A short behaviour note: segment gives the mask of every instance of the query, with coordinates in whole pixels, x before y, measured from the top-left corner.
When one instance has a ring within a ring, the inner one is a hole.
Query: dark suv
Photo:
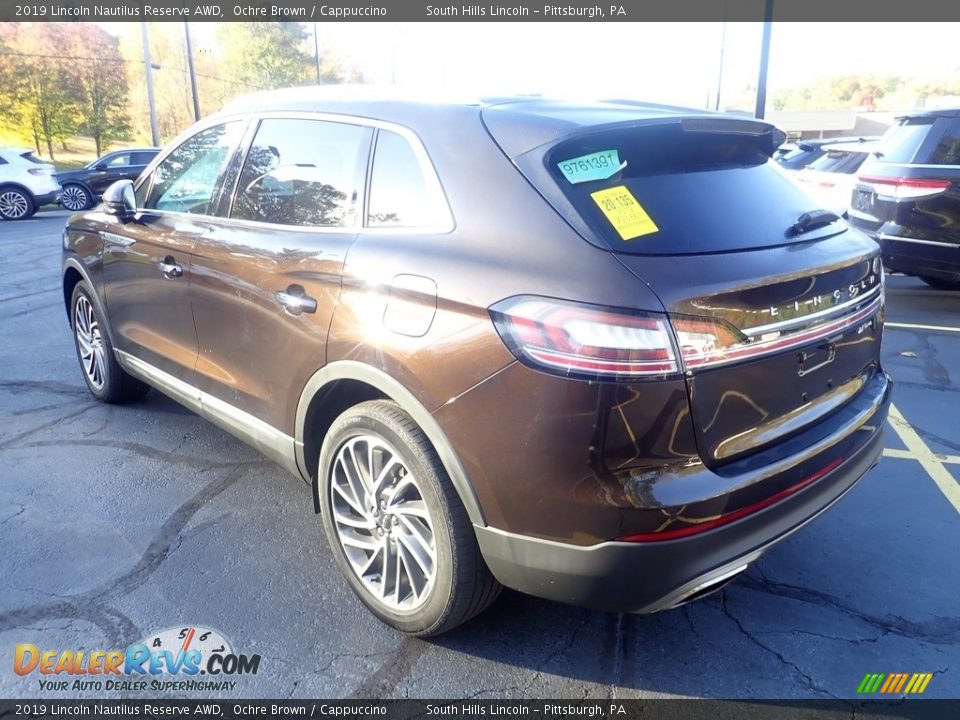
[[[61,203],[67,210],[78,211],[87,209],[97,202],[105,189],[118,180],[125,179],[135,180],[159,152],[160,148],[140,148],[136,149],[125,149],[106,154],[82,168],[57,172],[57,178],[62,187]]]
[[[62,291],[89,391],[106,403],[138,398],[151,385],[246,441],[309,483],[334,557],[357,595],[377,616],[408,634],[435,635],[477,614],[496,597],[501,584],[553,600],[617,611],[651,612],[676,606],[721,587],[769,548],[841,498],[879,458],[891,384],[879,363],[884,299],[877,245],[831,213],[820,210],[769,159],[783,135],[766,123],[697,111],[622,102],[575,105],[521,97],[454,104],[332,96],[313,88],[242,99],[186,132],[151,165],[135,186],[127,180],[109,188],[99,209],[70,219],[65,238]]]
[[[941,289],[960,290],[960,109],[928,111],[900,118],[883,139],[877,152],[861,166],[847,215],[854,225],[866,231],[880,243],[884,264],[887,269],[918,276],[928,284]]]

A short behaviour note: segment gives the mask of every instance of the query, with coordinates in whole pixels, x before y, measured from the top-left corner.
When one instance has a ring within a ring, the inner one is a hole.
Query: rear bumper
[[[820,514],[845,495],[878,460],[883,448],[883,428],[889,404],[890,382],[884,374],[879,372],[869,400],[873,410],[858,413],[858,427],[838,433],[837,445],[855,435],[868,434],[837,468],[785,499],[725,526],[684,538],[651,542],[604,542],[586,547],[506,532],[491,527],[476,527],[480,548],[492,573],[505,586],[546,599],[613,612],[648,613],[670,608],[720,587],[766,551]]]
[[[881,233],[875,238],[880,245],[883,264],[887,270],[902,272],[907,274],[937,278],[952,281],[960,280],[960,245],[893,236]]]
[[[55,204],[60,201],[61,191],[58,186],[57,190],[34,196],[36,206],[41,206],[49,204]]]

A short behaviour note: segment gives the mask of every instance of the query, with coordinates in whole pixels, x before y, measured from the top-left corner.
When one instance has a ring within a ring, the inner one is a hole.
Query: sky
[[[723,45],[723,89],[720,103],[757,82],[762,23],[521,23],[427,23],[317,23],[320,46],[362,70],[368,80],[467,93],[537,93],[568,97],[630,97],[656,102],[712,107],[716,101],[721,51]],[[960,23],[773,23],[768,92],[811,82],[819,77],[852,73],[895,74],[928,78],[960,69]],[[196,47],[213,41],[213,24],[191,23]]]

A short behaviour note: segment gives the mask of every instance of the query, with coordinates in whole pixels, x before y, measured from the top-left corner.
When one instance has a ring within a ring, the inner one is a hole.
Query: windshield
[[[758,136],[728,132],[688,132],[676,124],[612,130],[581,136],[556,145],[543,159],[552,182],[568,201],[570,210],[616,251],[637,254],[676,255],[749,249],[789,243],[785,231],[803,214],[817,207],[770,157]]]

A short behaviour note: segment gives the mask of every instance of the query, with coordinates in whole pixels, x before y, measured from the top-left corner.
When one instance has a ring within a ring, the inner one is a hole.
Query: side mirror
[[[103,194],[102,201],[106,212],[115,216],[122,220],[129,220],[137,213],[136,200],[133,183],[130,179],[117,180],[107,188]]]

